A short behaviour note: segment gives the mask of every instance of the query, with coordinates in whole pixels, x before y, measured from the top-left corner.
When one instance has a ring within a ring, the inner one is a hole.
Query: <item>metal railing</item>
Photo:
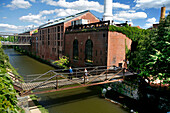
[[[99,84],[99,82],[101,82],[100,84],[104,83],[108,83],[113,81],[116,79],[121,79],[125,77],[125,68],[120,68],[113,66],[98,66],[94,67],[85,67],[77,68],[73,68],[73,74],[70,74],[68,69],[61,70],[51,70],[37,77],[37,74],[36,77],[34,79],[30,80],[27,84],[29,85],[26,90],[23,94],[23,95],[27,95],[28,94],[32,91],[34,91],[37,89],[43,89],[52,87],[58,90],[64,89],[66,86],[68,90],[69,89],[68,87],[72,88],[70,87],[73,85],[77,87],[84,87],[86,86]],[[88,76],[86,76],[84,70],[86,68],[88,71]],[[32,77],[34,76],[32,75],[31,75]]]

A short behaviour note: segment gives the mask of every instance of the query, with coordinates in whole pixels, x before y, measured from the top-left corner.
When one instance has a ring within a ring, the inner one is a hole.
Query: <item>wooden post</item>
[[[106,76],[105,80],[107,80],[107,76],[108,70],[106,72]]]
[[[56,89],[58,89],[58,76],[56,74]]]
[[[125,80],[125,68],[123,68],[123,80]]]
[[[77,68],[76,70],[76,79],[77,77]]]
[[[85,72],[84,75],[83,79],[84,77],[84,86],[85,84]]]

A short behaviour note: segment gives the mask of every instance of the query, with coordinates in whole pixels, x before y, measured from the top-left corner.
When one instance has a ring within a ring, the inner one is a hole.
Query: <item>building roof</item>
[[[52,22],[47,23],[40,26],[39,27],[40,29],[43,28],[51,26],[62,23],[66,22],[75,18],[84,14],[91,11],[87,10],[82,12],[81,12],[74,15],[67,16],[67,17],[55,20]]]

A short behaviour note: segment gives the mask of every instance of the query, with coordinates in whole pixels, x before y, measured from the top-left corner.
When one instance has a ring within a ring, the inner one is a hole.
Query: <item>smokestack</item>
[[[103,20],[106,21],[110,20],[110,24],[111,23],[113,18],[112,11],[112,0],[104,0],[104,11]]]
[[[161,7],[161,12],[160,21],[163,19],[165,19],[165,15],[166,7]]]

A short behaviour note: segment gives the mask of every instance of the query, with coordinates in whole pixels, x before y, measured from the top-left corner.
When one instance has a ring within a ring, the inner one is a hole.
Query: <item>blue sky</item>
[[[23,32],[24,30],[28,30],[29,28],[36,27],[42,24],[47,22],[49,19],[50,21],[67,16],[86,10],[90,10],[94,15],[100,19],[102,19],[103,11],[104,0],[0,0],[0,32]],[[162,5],[166,6],[166,16],[170,10],[170,0],[113,0],[113,20],[117,23],[121,23],[127,21],[133,25],[134,26],[139,26],[143,28],[148,28],[152,26],[152,24],[160,22],[159,21],[161,9]]]

